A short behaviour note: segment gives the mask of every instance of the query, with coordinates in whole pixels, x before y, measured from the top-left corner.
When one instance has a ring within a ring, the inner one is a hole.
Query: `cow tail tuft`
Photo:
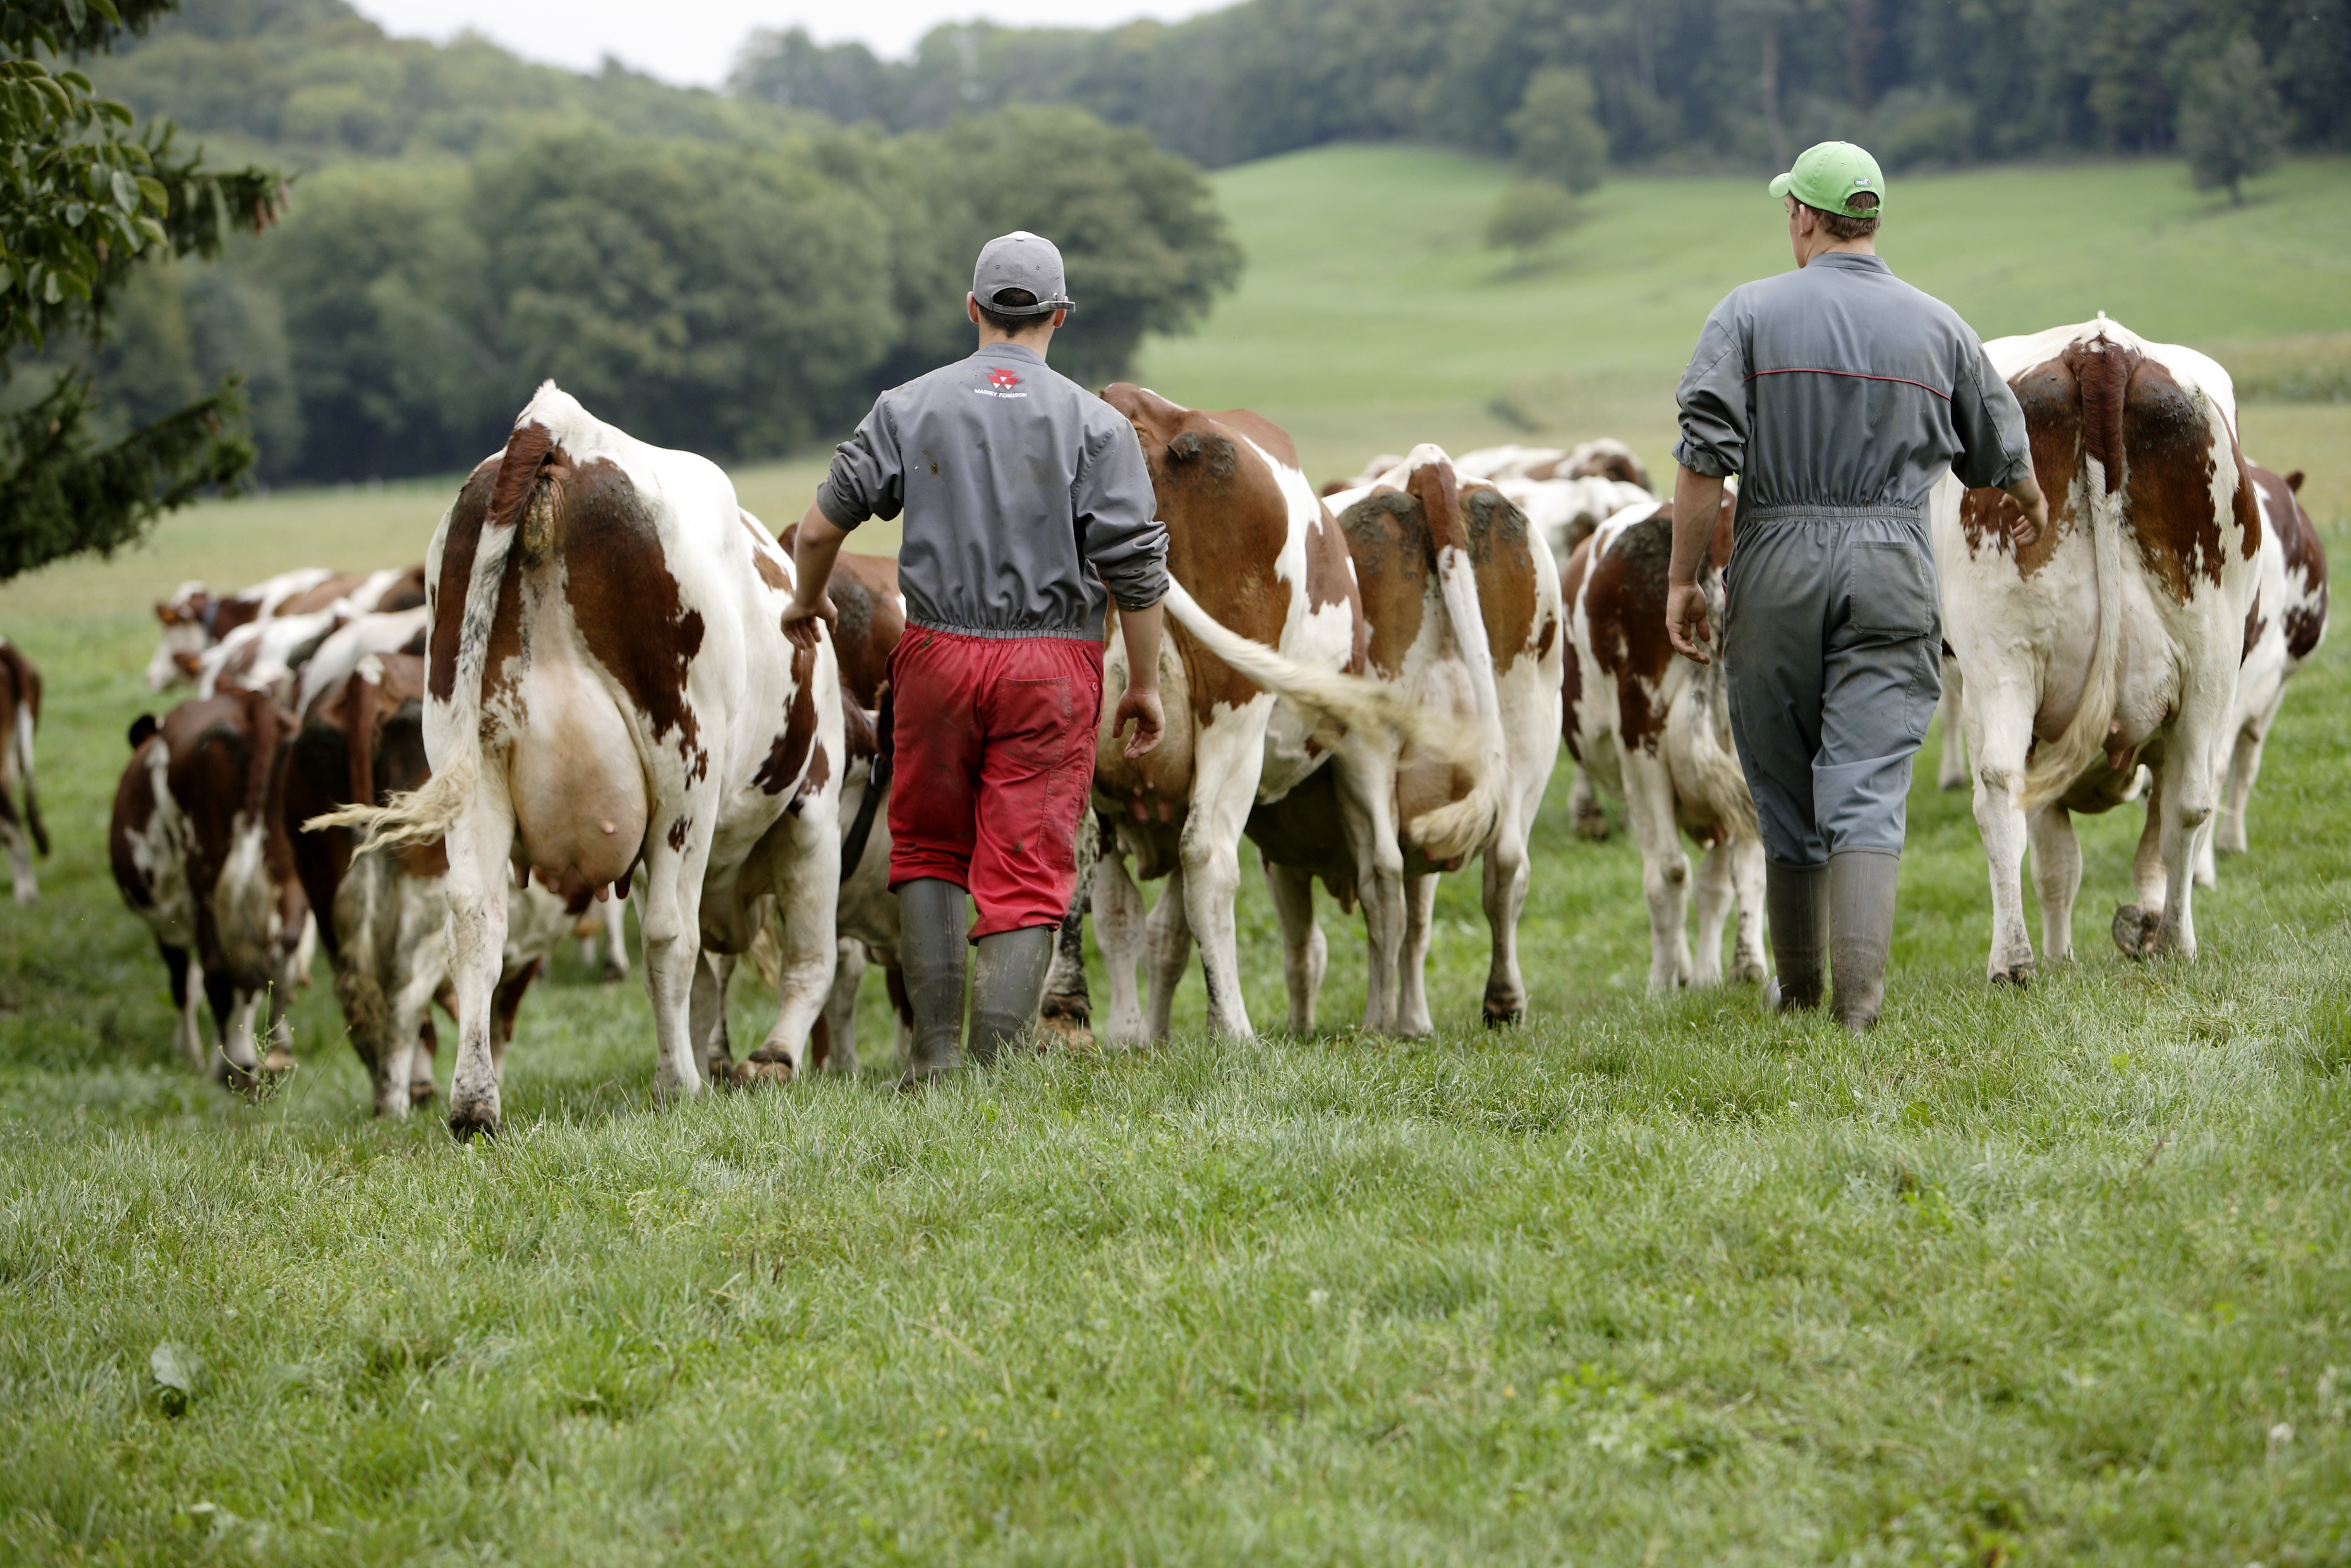
[[[49,838],[37,804],[34,770],[34,747],[37,688],[36,685],[30,700],[19,700],[16,710],[14,732],[10,739],[16,768],[23,788],[26,823],[37,852],[46,858],[51,852]]]
[[[1420,503],[1432,542],[1441,596],[1470,678],[1475,697],[1473,785],[1467,796],[1424,813],[1406,826],[1426,857],[1439,862],[1465,858],[1489,838],[1507,799],[1510,779],[1499,701],[1457,477],[1449,459],[1436,447],[1420,447],[1409,456],[1406,488]]]

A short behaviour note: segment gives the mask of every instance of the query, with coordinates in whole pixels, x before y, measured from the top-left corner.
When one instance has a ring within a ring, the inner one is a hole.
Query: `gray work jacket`
[[[1727,296],[1709,316],[1677,391],[1682,435],[1674,455],[1684,466],[1705,476],[1740,476],[1740,515],[1770,509],[1917,515],[1947,466],[1970,486],[2010,486],[2032,472],[2022,410],[1970,328],[1949,306],[1895,277],[1878,256],[1831,251],[1795,270],[1744,285]]]
[[[851,438],[839,446],[816,497],[824,515],[841,528],[852,528],[868,517],[905,516],[898,573],[911,623],[984,637],[1102,638],[1107,597],[1132,611],[1156,605],[1166,590],[1166,532],[1156,519],[1152,481],[1131,423],[1096,397],[1053,371],[1030,349],[1000,343],[883,393]]]

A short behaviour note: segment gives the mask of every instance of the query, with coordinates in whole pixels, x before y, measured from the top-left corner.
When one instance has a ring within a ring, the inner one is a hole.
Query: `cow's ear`
[[[2306,476],[2305,472],[2301,470],[2294,470],[2286,475],[2284,481],[2291,491],[2298,494]]]
[[[142,747],[146,740],[157,733],[159,727],[158,722],[152,715],[143,713],[132,721],[128,732],[129,744],[134,751]]]

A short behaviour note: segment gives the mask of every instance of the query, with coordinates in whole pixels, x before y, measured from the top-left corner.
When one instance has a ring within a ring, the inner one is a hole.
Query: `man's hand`
[[[1711,642],[1710,618],[1704,592],[1692,582],[1669,587],[1666,618],[1669,637],[1676,651],[1699,664],[1711,663],[1705,645]]]
[[[2028,474],[2016,485],[2004,492],[2022,508],[2023,517],[2011,525],[2010,533],[2013,548],[2020,552],[2033,546],[2048,529],[2049,518],[2046,499],[2034,476]]]
[[[1130,684],[1123,694],[1114,711],[1112,733],[1116,737],[1132,720],[1134,731],[1125,741],[1123,754],[1128,759],[1137,759],[1157,747],[1165,734],[1165,715],[1156,687],[1138,687]]]
[[[828,593],[820,591],[814,604],[805,603],[797,596],[782,615],[781,623],[784,632],[797,647],[813,650],[819,639],[817,622],[830,628],[837,623],[837,611]]]

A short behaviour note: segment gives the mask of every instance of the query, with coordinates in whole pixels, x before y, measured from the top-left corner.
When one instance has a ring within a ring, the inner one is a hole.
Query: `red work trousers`
[[[1061,922],[1075,889],[1075,832],[1091,789],[1104,653],[1097,641],[1050,637],[985,638],[909,625],[891,657],[894,756],[888,821],[892,840],[890,885],[929,878],[966,886],[978,911],[970,938]]]

